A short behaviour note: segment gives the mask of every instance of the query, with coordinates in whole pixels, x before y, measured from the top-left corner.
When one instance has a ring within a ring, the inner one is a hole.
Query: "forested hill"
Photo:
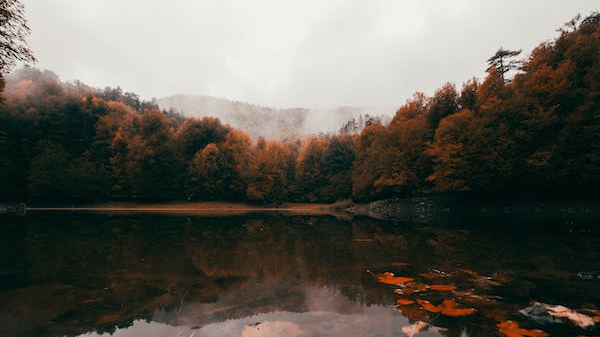
[[[155,102],[142,102],[136,95],[115,90],[96,90],[79,83],[62,83],[52,73],[26,68],[8,82],[0,109],[0,199],[49,201],[126,199],[179,200],[247,200],[259,202],[295,201],[326,202],[341,199],[368,200],[435,191],[468,190],[513,193],[535,192],[596,191],[600,188],[600,15],[596,13],[564,26],[558,39],[540,44],[522,64],[516,75],[509,77],[513,59],[498,57],[502,50],[491,58],[487,77],[481,81],[474,79],[457,88],[452,83],[445,84],[430,98],[418,92],[400,108],[388,125],[376,124],[368,126],[359,134],[313,136],[289,141],[254,139],[245,132],[221,123],[216,117],[186,118],[176,114],[161,112]]]
[[[173,109],[188,117],[218,117],[221,122],[243,130],[249,133],[255,138],[262,136],[268,138],[283,140],[307,136],[311,134],[334,133],[345,123],[362,118],[374,117],[385,122],[390,120],[395,107],[383,107],[375,108],[346,106],[328,109],[316,109],[298,108],[278,109],[208,96],[176,95],[158,99],[157,103],[161,109],[169,111]]]

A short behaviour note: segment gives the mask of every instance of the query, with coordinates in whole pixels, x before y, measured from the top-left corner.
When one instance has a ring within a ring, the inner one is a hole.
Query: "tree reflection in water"
[[[288,216],[255,214],[247,217],[216,218],[154,215],[124,216],[78,213],[44,213],[7,218],[1,230],[0,336],[40,336],[114,333],[118,336],[141,336],[150,330],[164,336],[250,336],[261,328],[263,332],[330,336],[369,335],[399,336],[413,334],[421,336],[493,336],[512,327],[520,331],[540,329],[551,335],[570,336],[599,334],[598,323],[585,329],[560,319],[548,325],[520,312],[534,301],[567,307],[598,322],[600,299],[600,280],[578,277],[600,270],[598,251],[600,236],[597,232],[470,230],[418,226],[359,218],[344,220],[323,216]]]

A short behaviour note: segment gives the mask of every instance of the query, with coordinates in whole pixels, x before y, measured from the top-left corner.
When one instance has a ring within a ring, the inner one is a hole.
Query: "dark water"
[[[345,220],[324,216],[284,216],[274,214],[216,218],[154,215],[126,216],[86,213],[49,213],[0,217],[0,336],[211,336],[411,336],[410,327],[423,329],[414,336],[500,336],[499,327],[517,324],[520,329],[540,329],[552,336],[591,336],[600,334],[600,231],[526,229],[477,226],[462,229],[401,224],[364,218]],[[408,278],[396,286],[379,282],[385,272]],[[557,305],[564,306],[571,318],[551,316],[547,309]],[[443,310],[449,303],[460,311]]]

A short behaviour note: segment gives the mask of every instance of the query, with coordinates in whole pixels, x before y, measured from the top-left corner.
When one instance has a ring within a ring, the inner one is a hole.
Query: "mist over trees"
[[[273,108],[208,96],[175,95],[168,97],[160,98],[156,102],[161,109],[172,112],[179,111],[183,116],[200,118],[209,116],[219,118],[221,122],[245,131],[255,138],[262,136],[268,138],[273,138],[281,140],[290,140],[294,138],[300,138],[315,134],[335,133],[343,123],[355,122],[354,129],[349,124],[343,133],[358,133],[365,127],[365,123],[371,122],[372,125],[376,120],[385,124],[391,119],[389,115],[394,111],[396,107],[352,107],[346,106],[329,109],[292,108],[280,109]]]
[[[458,87],[451,83],[444,84],[430,97],[418,92],[398,109],[392,120],[387,124],[372,120],[359,131],[356,120],[338,126],[340,133],[284,140],[252,136],[213,117],[194,118],[159,110],[156,102],[141,101],[137,95],[115,88],[93,89],[80,82],[63,83],[53,73],[25,67],[8,78],[3,103],[0,107],[0,199],[52,201],[79,200],[225,200],[275,203],[284,201],[325,202],[351,198],[360,201],[433,192],[467,190],[499,193],[597,191],[600,185],[600,13],[594,13],[586,18],[575,20],[563,28],[558,39],[540,44],[521,64],[519,71],[507,82],[505,72],[492,63],[486,78],[470,80]]]

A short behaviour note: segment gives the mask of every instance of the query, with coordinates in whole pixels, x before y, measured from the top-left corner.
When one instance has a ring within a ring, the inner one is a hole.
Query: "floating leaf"
[[[550,336],[545,332],[539,329],[527,330],[529,329],[520,328],[516,322],[512,321],[505,321],[497,325],[500,333],[508,337],[543,337]]]
[[[417,301],[423,308],[425,310],[432,313],[440,313],[442,310],[441,306],[436,306],[434,305],[430,302],[426,300],[424,300],[418,299]]]
[[[428,285],[422,283],[414,282],[409,282],[405,284],[404,283],[403,293],[407,294],[412,293],[427,291],[428,289]]]
[[[398,309],[404,316],[413,320],[426,322],[429,321],[429,317],[427,312],[423,310],[418,306],[412,305],[408,306],[399,306]]]
[[[426,323],[422,321],[418,321],[418,322],[412,325],[403,327],[401,328],[402,332],[408,336],[408,337],[412,337],[418,333],[424,330],[428,327],[427,323]]]
[[[541,324],[569,321],[573,324],[583,328],[588,328],[595,325],[596,323],[593,317],[585,315],[561,305],[550,305],[536,302],[531,306],[518,311]]]
[[[566,318],[576,325],[580,327],[585,328],[595,325],[594,319],[592,317],[582,314],[563,306],[559,305],[553,306],[547,305],[546,307],[550,315],[561,318]]]
[[[401,298],[400,298],[395,302],[399,305],[410,305],[415,303],[415,301],[413,300]]]
[[[380,283],[382,283],[392,285],[402,284],[413,281],[413,279],[408,277],[395,276],[393,273],[389,272],[385,272],[385,273],[377,275],[375,275]]]
[[[423,309],[432,313],[440,313],[446,316],[455,317],[460,317],[470,315],[475,313],[478,309],[470,308],[458,308],[456,302],[452,299],[445,299],[441,304],[437,306],[428,301],[424,300],[416,300],[422,305]]]
[[[460,317],[469,315],[473,314],[478,311],[476,310],[478,309],[470,308],[459,308],[457,307],[457,303],[452,299],[448,299],[443,301],[441,305],[442,309],[441,313],[444,315],[454,317]]]
[[[456,287],[452,285],[430,285],[429,288],[430,290],[441,291],[451,291],[456,289]]]

